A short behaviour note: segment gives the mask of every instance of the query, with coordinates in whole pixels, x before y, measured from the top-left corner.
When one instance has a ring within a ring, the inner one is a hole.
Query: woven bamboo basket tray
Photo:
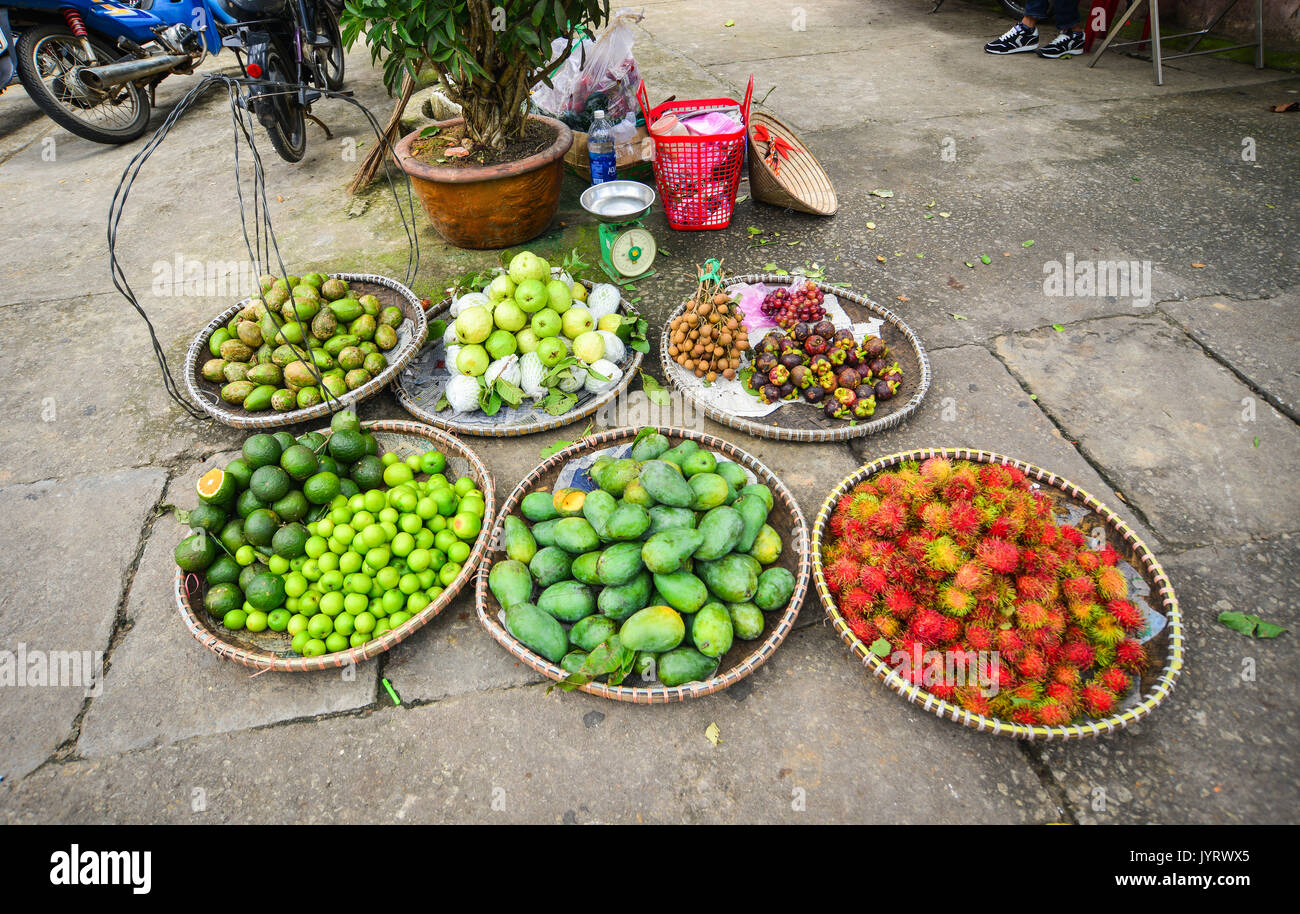
[[[876,317],[883,319],[882,336],[903,373],[904,383],[895,397],[878,405],[872,418],[852,424],[848,420],[828,419],[819,407],[804,403],[791,403],[761,417],[742,417],[723,410],[710,401],[709,387],[689,387],[682,383],[690,375],[668,355],[671,321],[683,312],[685,303],[679,306],[664,324],[659,350],[664,376],[712,420],[755,436],[788,441],[817,443],[836,442],[872,435],[898,426],[915,411],[928,392],[931,382],[931,367],[924,348],[916,334],[894,313],[859,294],[835,287],[833,291],[852,320]],[[790,284],[794,278],[772,273],[737,275],[728,279],[726,286],[742,283]],[[751,333],[751,344],[757,344],[769,330]]]
[[[767,204],[820,216],[831,216],[838,210],[838,197],[822,164],[787,125],[773,115],[757,110],[752,116],[749,128],[750,151],[749,158],[750,188],[755,199]],[[764,158],[768,145],[755,139],[754,130],[761,125],[773,137],[782,137],[793,149],[780,159],[780,174],[775,174]]]
[[[1028,740],[1063,740],[1088,738],[1119,731],[1145,718],[1170,694],[1183,666],[1183,620],[1172,585],[1159,562],[1128,524],[1096,498],[1068,480],[1028,463],[988,451],[951,447],[910,450],[883,457],[859,468],[839,483],[820,507],[813,530],[812,561],[817,592],[836,632],[872,674],[892,690],[924,710],[979,731]],[[1083,531],[1103,529],[1106,540],[1149,588],[1144,596],[1131,591],[1130,599],[1161,615],[1166,622],[1162,630],[1145,644],[1151,661],[1140,682],[1137,696],[1132,696],[1110,716],[1061,726],[1026,725],[973,713],[947,700],[939,699],[920,686],[908,682],[851,631],[825,579],[821,558],[823,542],[829,538],[828,524],[838,499],[864,480],[908,461],[921,461],[936,456],[981,463],[994,463],[1017,467],[1060,507],[1070,508],[1083,519],[1073,522]]]
[[[362,426],[375,433],[381,452],[393,451],[402,456],[437,448],[447,457],[447,475],[469,475],[484,494],[485,506],[483,526],[459,575],[435,600],[398,627],[358,647],[314,657],[302,657],[292,652],[288,635],[267,630],[259,633],[227,630],[201,606],[207,589],[200,576],[176,570],[174,592],[179,612],[188,631],[209,651],[248,667],[285,672],[301,672],[343,667],[370,659],[405,640],[444,610],[469,581],[486,552],[495,516],[495,495],[493,478],[482,460],[456,437],[428,426],[402,420],[363,421]]]
[[[701,446],[754,472],[759,481],[771,488],[775,504],[767,522],[782,535],[783,547],[777,564],[790,570],[797,583],[784,613],[766,613],[763,639],[745,642],[738,639],[722,660],[713,678],[673,687],[658,685],[642,687],[611,686],[595,681],[579,687],[583,691],[606,698],[640,704],[661,704],[706,696],[724,690],[754,672],[770,657],[791,631],[811,581],[808,528],[794,496],[770,470],[750,454],[721,439],[682,428],[661,427],[657,429],[674,443],[690,438]],[[478,618],[495,640],[519,660],[554,681],[563,681],[569,674],[517,641],[505,628],[498,616],[501,608],[488,586],[492,563],[504,556],[503,517],[516,512],[523,497],[531,492],[551,490],[565,464],[577,456],[633,441],[640,429],[628,427],[592,434],[549,457],[521,481],[504,503],[493,530],[492,547],[479,569],[477,581]]]
[[[385,370],[360,387],[339,398],[328,398],[314,406],[281,413],[270,411],[251,413],[239,406],[226,403],[218,397],[222,386],[202,378],[202,364],[212,356],[208,347],[209,338],[219,328],[224,326],[254,299],[246,299],[232,306],[213,319],[194,339],[187,352],[184,371],[185,380],[191,399],[218,422],[237,428],[263,430],[279,428],[328,415],[345,407],[350,407],[381,392],[416,355],[427,334],[427,323],[420,301],[406,286],[390,278],[370,274],[330,273],[329,277],[345,280],[357,295],[374,294],[383,307],[395,305],[402,308],[406,318],[398,329],[398,344],[386,354],[388,365]]]
[[[506,418],[507,408],[503,408],[492,421],[480,413],[468,414],[481,421],[468,421],[449,409],[440,412],[433,410],[445,388],[444,384],[431,378],[430,373],[446,354],[441,340],[430,340],[429,345],[412,360],[407,368],[397,376],[393,393],[401,406],[420,421],[460,434],[484,437],[516,437],[558,429],[590,416],[625,393],[641,366],[643,354],[626,344],[624,358],[618,363],[624,376],[613,389],[602,394],[580,393],[577,403],[564,415],[552,416],[540,409],[518,410],[513,418]],[[445,299],[429,309],[427,320],[448,319],[451,302]],[[620,312],[628,314],[638,313],[626,300],[621,299]],[[593,283],[582,281],[589,289]]]

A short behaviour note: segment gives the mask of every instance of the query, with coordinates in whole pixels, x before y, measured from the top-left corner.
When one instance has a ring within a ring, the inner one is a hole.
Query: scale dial
[[[626,230],[617,235],[610,244],[609,252],[613,267],[623,276],[631,277],[641,275],[650,270],[656,255],[656,243],[650,232],[642,227],[635,227]]]

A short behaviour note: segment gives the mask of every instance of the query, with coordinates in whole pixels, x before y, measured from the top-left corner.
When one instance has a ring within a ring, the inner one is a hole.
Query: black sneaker
[[[1083,54],[1084,40],[1084,34],[1080,31],[1063,31],[1054,39],[1046,45],[1037,49],[1038,56],[1051,59],[1069,56],[1077,56]]]
[[[1002,55],[1034,51],[1038,49],[1038,28],[1031,29],[1018,22],[1016,25],[998,38],[985,45],[984,50],[988,53]]]

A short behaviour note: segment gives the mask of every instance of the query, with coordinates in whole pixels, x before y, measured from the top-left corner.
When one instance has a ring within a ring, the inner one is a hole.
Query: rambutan
[[[891,639],[897,635],[901,627],[898,620],[888,615],[879,614],[872,617],[870,621],[879,631],[882,636],[886,638]]]
[[[953,474],[953,465],[947,458],[935,456],[928,459],[921,464],[920,471],[922,476],[933,481],[940,482],[947,481]]]
[[[930,609],[922,609],[914,614],[909,624],[909,629],[916,638],[925,645],[932,645],[938,643],[942,640],[944,625],[944,617]]]
[[[1054,681],[1058,682],[1073,688],[1078,686],[1082,680],[1082,675],[1079,667],[1066,663],[1055,666],[1051,674]]]
[[[978,473],[980,482],[987,488],[994,489],[1005,486],[1011,481],[1004,466],[997,464],[985,464],[980,466]]]
[[[1131,632],[1136,631],[1144,627],[1146,621],[1142,612],[1131,602],[1117,599],[1109,602],[1106,608],[1110,615],[1114,617],[1124,628]]]
[[[929,693],[938,698],[944,700],[952,700],[956,695],[956,687],[950,684],[941,682],[937,682],[927,686]]]
[[[975,532],[978,528],[980,522],[979,517],[974,508],[968,500],[958,500],[950,504],[948,511],[948,528],[956,536],[963,537]]]
[[[992,713],[988,700],[978,689],[972,687],[957,690],[957,700],[961,707],[973,714],[988,716]]]
[[[1071,619],[1078,625],[1089,625],[1096,614],[1100,614],[1100,609],[1099,605],[1094,603],[1080,602],[1081,603],[1070,603],[1069,610]]]
[[[942,502],[930,502],[922,506],[919,517],[925,528],[934,533],[938,534],[947,532],[949,527],[948,510]]]
[[[954,576],[953,583],[956,587],[966,591],[978,591],[988,583],[989,577],[987,572],[982,566],[975,562],[968,561],[963,563],[957,570]]]
[[[857,560],[847,555],[843,555],[834,560],[825,570],[825,579],[832,589],[839,591],[846,587],[856,586],[860,580],[862,572],[861,566]]]
[[[843,535],[846,518],[845,514],[838,510],[833,512],[829,520],[829,530],[833,536],[838,537]]]
[[[1028,480],[1023,471],[1013,465],[1003,463],[1002,467],[1008,479],[1008,484],[1018,488],[1027,488],[1028,484]]]
[[[869,566],[862,570],[860,581],[861,588],[873,599],[884,591],[888,584],[888,578],[880,568]]]
[[[1102,565],[1113,566],[1117,564],[1119,560],[1119,554],[1113,547],[1108,544],[1097,553],[1099,561]]]
[[[967,614],[974,605],[974,600],[969,593],[955,586],[946,585],[940,590],[939,601],[939,608],[943,611],[959,617]]]
[[[1038,681],[1047,675],[1047,666],[1043,654],[1035,648],[1024,652],[1017,662],[1017,667],[1022,676],[1029,680]]]
[[[1071,602],[1090,602],[1096,597],[1096,590],[1093,582],[1090,578],[1082,576],[1066,578],[1061,584],[1062,591]]]
[[[1081,641],[1071,641],[1064,645],[1062,656],[1065,662],[1079,669],[1085,669],[1091,666],[1095,657],[1095,651],[1091,646]]]
[[[896,586],[890,586],[884,593],[884,606],[891,614],[903,618],[909,617],[916,605],[912,596],[904,587]]]
[[[992,650],[994,643],[994,635],[992,630],[987,627],[976,624],[968,624],[964,632],[966,644],[975,651],[986,652]]]
[[[873,596],[861,587],[853,587],[840,598],[840,607],[847,616],[860,617],[870,609],[873,603]]]
[[[1011,719],[1014,723],[1031,726],[1038,722],[1035,712],[1032,708],[1027,706],[1017,708],[1011,712]]]
[[[1048,622],[1048,612],[1040,603],[1029,601],[1018,603],[1016,609],[1016,619],[1022,629],[1031,630],[1042,628]]]
[[[1017,578],[1016,587],[1018,596],[1026,600],[1041,601],[1050,601],[1054,595],[1055,585],[1051,579],[1036,575],[1022,575]]]
[[[1007,692],[1009,697],[1016,701],[1034,701],[1041,697],[1042,693],[1042,685],[1037,682],[1021,682]]]
[[[1103,566],[1096,572],[1096,585],[1098,591],[1104,599],[1111,600],[1124,599],[1128,593],[1128,581],[1121,570],[1113,566]]]
[[[1004,540],[992,538],[982,540],[976,548],[976,555],[991,571],[1002,573],[1011,573],[1015,571],[1018,564],[1019,555],[1016,546]]]
[[[1008,515],[1004,514],[994,520],[985,531],[988,536],[1003,539],[1008,539],[1014,537],[1018,532],[1016,525],[1012,519]]]
[[[1094,553],[1086,551],[1080,551],[1076,556],[1075,560],[1081,569],[1089,572],[1096,571],[1100,564],[1099,560]]]
[[[897,537],[906,527],[906,515],[903,505],[892,499],[883,500],[877,509],[867,521],[868,528],[880,537]]]
[[[961,565],[963,558],[960,550],[951,538],[945,535],[935,538],[925,545],[925,557],[927,562],[932,569],[948,573],[954,572]]]
[[[1060,635],[1045,625],[1037,629],[1032,632],[1031,643],[1045,651],[1053,651],[1059,647],[1060,643]]]
[[[901,493],[904,487],[904,481],[895,473],[885,473],[875,478],[875,487],[879,494],[883,496],[895,496]]]
[[[1121,696],[1127,693],[1131,685],[1131,680],[1128,674],[1117,667],[1108,667],[1098,677],[1098,681],[1115,695]]]
[[[1014,655],[1024,649],[1024,643],[1018,632],[1013,629],[1002,629],[997,632],[996,638],[998,650],[1009,655]]]
[[[1053,681],[1048,684],[1046,688],[1046,696],[1059,702],[1064,705],[1072,707],[1078,702],[1078,697],[1071,685],[1057,681]]]
[[[1123,626],[1112,616],[1102,611],[1093,621],[1091,633],[1093,640],[1104,645],[1116,646],[1125,640],[1126,634]]]
[[[951,617],[945,617],[941,631],[941,642],[945,644],[956,640],[962,634],[962,624],[958,619]]]
[[[857,638],[869,645],[879,638],[879,633],[875,626],[861,617],[850,614],[846,616],[846,621],[849,628]]]
[[[1083,705],[1088,714],[1094,717],[1105,717],[1113,712],[1116,702],[1116,696],[1103,686],[1095,683],[1090,683],[1082,689],[1082,699]]]
[[[1074,527],[1070,525],[1061,525],[1059,529],[1060,536],[1075,547],[1081,547],[1085,545],[1085,540],[1082,534]]]
[[[1038,705],[1035,710],[1037,722],[1046,726],[1060,726],[1066,724],[1072,719],[1073,715],[1069,708],[1059,701],[1049,698]]]
[[[1148,660],[1146,651],[1143,645],[1135,639],[1126,639],[1118,644],[1115,651],[1116,662],[1122,667],[1135,672],[1141,671],[1147,664]]]

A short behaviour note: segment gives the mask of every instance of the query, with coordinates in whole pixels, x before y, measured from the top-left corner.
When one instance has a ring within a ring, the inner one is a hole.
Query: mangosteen
[[[884,342],[880,337],[872,335],[868,337],[861,346],[868,359],[875,359],[884,356],[886,349]]]
[[[764,375],[768,374],[778,363],[778,356],[774,353],[763,349],[755,358],[754,364],[755,372]]]
[[[812,356],[824,354],[829,348],[825,338],[815,334],[808,337],[804,342],[803,347],[805,352]]]
[[[776,403],[780,398],[780,391],[777,385],[767,384],[761,388],[760,394],[763,401],[767,403]]]
[[[871,417],[874,413],[876,404],[874,397],[859,398],[853,408],[853,414],[856,418],[863,419]]]
[[[845,358],[845,364],[850,367],[856,368],[861,365],[860,349],[853,348],[846,351]]]
[[[875,389],[873,384],[863,382],[855,389],[855,393],[859,401],[873,397]]]
[[[837,411],[843,408],[833,397],[826,399],[823,409],[824,413],[827,418],[838,418]]]
[[[823,388],[826,393],[829,393],[835,389],[838,383],[835,373],[830,370],[817,374],[816,379],[817,384]]]
[[[788,368],[793,368],[804,364],[804,354],[796,350],[791,350],[781,355],[778,360],[780,364]]]
[[[758,353],[768,353],[775,355],[780,354],[779,343],[784,336],[779,330],[768,333],[759,344]]]
[[[798,342],[804,342],[811,333],[811,327],[805,322],[797,322],[793,327],[790,332],[791,337]]]
[[[809,388],[812,384],[813,376],[809,368],[805,365],[798,365],[791,368],[790,375],[791,382],[798,388],[802,390]]]
[[[828,357],[824,354],[815,354],[811,359],[809,363],[809,367],[815,374],[819,375],[831,371],[833,367]]]
[[[843,406],[851,408],[856,402],[856,396],[853,390],[845,387],[837,387],[832,394],[833,399]]]
[[[868,366],[870,373],[878,378],[882,376],[889,366],[883,358],[877,358],[870,362]]]
[[[781,398],[788,400],[796,397],[796,390],[793,384],[788,381],[780,386],[779,391]]]
[[[858,371],[851,367],[844,367],[838,372],[837,379],[840,386],[852,390],[859,386],[862,382],[862,378]]]
[[[835,332],[835,328],[832,322],[828,320],[821,320],[814,325],[811,329],[812,334],[820,336],[824,339],[828,339],[833,336]]]
[[[874,394],[877,400],[882,402],[891,399],[895,394],[895,390],[888,381],[880,380],[875,385],[874,390]]]
[[[852,331],[847,329],[843,329],[835,332],[832,338],[832,343],[835,347],[846,351],[856,347],[856,343]]]
[[[820,386],[813,384],[803,391],[804,398],[810,403],[820,403],[824,398],[826,393],[825,389]]]
[[[778,386],[787,382],[789,378],[789,371],[786,366],[779,364],[772,368],[768,375],[769,381],[773,384]]]
[[[844,366],[846,357],[846,350],[839,348],[833,348],[828,351],[827,356],[830,361],[832,366],[836,369]]]

